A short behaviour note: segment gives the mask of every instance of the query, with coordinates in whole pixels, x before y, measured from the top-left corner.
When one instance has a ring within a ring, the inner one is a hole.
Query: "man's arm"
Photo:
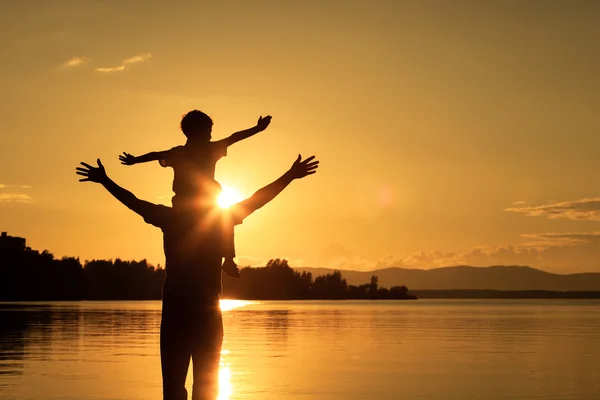
[[[159,226],[158,219],[159,219],[155,209],[159,206],[137,198],[134,194],[123,188],[110,179],[107,175],[104,167],[99,158],[97,161],[98,167],[93,167],[87,163],[81,162],[82,167],[76,167],[76,174],[83,176],[79,181],[84,183],[88,181],[101,184],[112,195],[123,204],[136,213],[144,218],[148,223]]]
[[[237,132],[224,139],[217,141],[217,143],[222,143],[228,147],[240,141],[248,138],[266,129],[270,123],[272,116],[261,117],[260,116],[256,126],[249,129]]]
[[[232,212],[235,219],[240,222],[246,217],[272,200],[288,186],[293,180],[302,178],[315,173],[319,165],[319,161],[313,161],[316,156],[312,156],[302,161],[300,154],[297,159],[289,170],[276,180],[270,184],[260,189],[249,198],[237,204],[232,207]]]
[[[132,165],[140,163],[155,161],[165,159],[169,154],[169,150],[165,150],[167,151],[151,152],[137,157],[125,152],[119,156],[119,159],[123,165]]]

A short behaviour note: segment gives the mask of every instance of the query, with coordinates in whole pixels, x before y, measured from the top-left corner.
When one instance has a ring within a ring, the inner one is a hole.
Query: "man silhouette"
[[[130,209],[144,218],[145,222],[160,228],[163,232],[163,239],[166,262],[166,275],[163,290],[160,344],[164,400],[184,400],[188,396],[184,386],[191,358],[193,362],[193,400],[214,399],[218,396],[218,371],[223,334],[222,318],[219,303],[222,288],[221,277],[221,227],[227,224],[240,224],[249,215],[273,199],[293,181],[315,173],[319,163],[313,155],[302,162],[300,154],[289,170],[275,181],[259,190],[249,198],[223,211],[215,207],[211,213],[199,212],[189,208],[177,211],[170,207],[154,204],[139,199],[130,192],[118,185],[108,177],[100,159],[97,160],[98,168],[82,162],[76,173],[84,177],[81,182],[89,181],[102,184],[113,196]]]

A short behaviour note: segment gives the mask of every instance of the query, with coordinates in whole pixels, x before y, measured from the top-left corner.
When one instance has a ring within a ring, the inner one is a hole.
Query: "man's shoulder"
[[[150,202],[145,202],[145,207],[147,207],[148,211],[157,212],[168,213],[172,212],[172,207],[167,206],[165,205],[152,203]]]
[[[172,216],[172,208],[167,206],[143,201],[140,205],[140,210],[139,214],[143,217],[145,222],[160,228],[164,228],[170,220]]]
[[[254,212],[256,210],[247,199],[233,205],[226,209],[221,210],[222,216],[233,223],[233,225],[238,225],[243,223],[244,219]]]

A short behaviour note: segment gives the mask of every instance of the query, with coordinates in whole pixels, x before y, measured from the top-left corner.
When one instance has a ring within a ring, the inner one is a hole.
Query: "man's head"
[[[182,131],[188,139],[196,141],[210,141],[213,123],[212,119],[206,114],[198,110],[192,110],[183,116],[180,125]]]

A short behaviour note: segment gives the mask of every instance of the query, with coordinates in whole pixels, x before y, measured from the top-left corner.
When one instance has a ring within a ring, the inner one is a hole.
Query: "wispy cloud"
[[[73,57],[62,64],[61,67],[66,68],[76,67],[81,65],[88,61],[87,57],[75,56],[77,57]]]
[[[32,198],[29,196],[25,194],[19,193],[0,193],[0,202],[10,202],[27,203],[31,202]]]
[[[575,220],[589,220],[600,221],[600,198],[596,197],[572,201],[556,202],[544,205],[524,207],[511,207],[506,209],[506,211],[517,212],[522,213],[528,216],[544,216],[550,219],[556,219],[563,218]]]
[[[129,64],[133,64],[141,62],[146,61],[152,57],[150,53],[146,53],[148,54],[138,55],[134,56],[130,58],[124,60],[123,63],[125,65]]]
[[[0,182],[0,189],[13,188],[17,188],[28,189],[32,187],[30,185],[14,184],[1,184]]]
[[[106,73],[119,72],[124,71],[125,67],[124,65],[119,65],[121,66],[113,67],[99,68],[95,68],[95,72]]]
[[[272,258],[266,259],[249,256],[239,255],[235,257],[235,259],[237,264],[240,268],[245,267],[262,267],[266,266],[268,262]],[[317,266],[313,264],[307,265],[303,259],[291,257],[287,257],[284,255],[273,257],[273,258],[277,258],[284,259],[288,260],[289,265],[293,268],[305,267],[307,266],[312,267]]]
[[[566,232],[564,233],[547,233],[525,234],[521,235],[521,237],[532,240],[526,244],[532,246],[542,246],[546,247],[559,246],[570,246],[591,243],[600,243],[600,232],[592,232],[580,233],[574,232],[572,233]]]
[[[465,252],[420,251],[403,255],[391,254],[372,259],[350,251],[340,244],[332,244],[313,259],[302,260],[287,259],[292,267],[319,267],[343,270],[369,271],[386,268],[425,269],[464,265],[479,267],[498,265],[513,265],[528,266],[558,273],[591,272],[600,272],[600,231],[594,232],[560,232],[523,234],[517,243],[495,246],[477,246]],[[239,266],[266,266],[266,260],[247,256],[241,256],[237,258]]]
[[[125,70],[127,66],[135,64],[149,60],[153,56],[149,53],[146,54],[138,55],[123,60],[121,64],[117,66],[113,67],[109,67],[95,68],[95,71],[101,73],[108,73],[121,72]]]
[[[600,272],[600,231],[594,232],[580,232],[536,233],[521,235],[522,240],[517,243],[498,246],[479,246],[463,253],[432,251],[419,251],[405,255],[388,255],[373,260],[351,252],[338,244],[330,246],[316,260],[310,260],[307,266],[320,267],[345,270],[360,270],[365,271],[395,267],[411,269],[428,269],[451,266],[464,265],[476,266],[507,265],[517,265],[528,266],[561,273],[566,273],[590,271]]]

